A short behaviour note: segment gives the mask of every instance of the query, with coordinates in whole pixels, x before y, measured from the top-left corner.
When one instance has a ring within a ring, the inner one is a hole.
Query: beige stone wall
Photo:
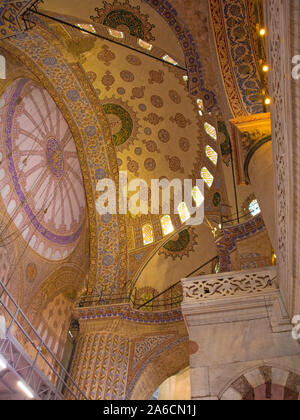
[[[252,187],[259,203],[268,232],[274,249],[277,245],[275,215],[274,188],[274,170],[273,163],[272,142],[267,142],[258,149],[254,154],[249,164],[249,175]]]
[[[172,259],[172,252],[163,251],[161,250],[156,253],[144,268],[135,286],[139,289],[143,287],[153,287],[159,292],[163,291],[180,280],[181,278],[186,276],[208,261],[217,256],[217,251],[213,236],[210,229],[205,222],[199,226],[194,227],[190,232],[190,242],[192,242],[193,236],[191,235],[195,235],[195,239],[194,244],[186,246],[186,253],[183,251],[181,256],[176,258]],[[211,274],[211,264],[203,269],[203,271],[207,270]]]
[[[262,231],[257,233],[253,236],[240,240],[236,240],[236,249],[230,253],[231,267],[232,271],[244,270],[248,269],[264,267],[272,265],[272,255],[273,251],[272,247],[267,230],[265,229]]]
[[[190,370],[191,369],[187,368],[182,371],[164,381],[162,385],[159,387],[158,400],[190,400],[191,398]]]
[[[243,294],[240,290],[236,295],[220,297],[212,295],[208,299],[202,298],[191,300],[184,297],[183,312],[189,333],[189,340],[193,342],[193,351],[190,357],[191,381],[191,399],[202,399],[221,398],[226,389],[246,371],[264,366],[278,368],[299,374],[300,352],[298,342],[292,338],[292,326],[282,303],[282,297],[273,280],[273,288],[258,291],[253,289],[252,294]],[[237,274],[233,273],[227,277],[232,278],[233,284],[238,285]],[[294,388],[300,393],[300,386]],[[243,392],[238,392],[244,398]],[[253,388],[251,393],[257,384],[253,384]],[[235,395],[228,395],[229,399]],[[214,281],[212,277],[211,288]]]
[[[269,237],[268,233],[265,229],[263,232],[259,232],[254,236],[237,242],[238,265],[236,267],[232,267],[233,271],[235,270],[240,270],[263,267],[271,265],[272,261],[272,246]]]

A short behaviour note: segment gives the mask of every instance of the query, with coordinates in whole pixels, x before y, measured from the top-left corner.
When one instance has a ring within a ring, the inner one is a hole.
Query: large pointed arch
[[[1,47],[24,64],[35,76],[40,83],[50,94],[64,116],[69,126],[75,141],[84,181],[88,213],[90,236],[90,271],[88,288],[91,292],[100,282],[104,288],[112,287],[110,283],[112,277],[118,283],[120,278],[125,285],[127,277],[126,243],[124,239],[126,235],[126,229],[123,219],[116,215],[102,223],[101,216],[96,213],[95,205],[96,193],[97,169],[101,169],[105,176],[116,180],[118,173],[116,159],[109,126],[103,110],[84,72],[79,64],[72,64],[72,58],[61,43],[56,49],[57,40],[49,30],[38,26],[34,34],[26,33],[1,43]],[[109,231],[109,239],[104,251],[103,247],[103,238]],[[124,257],[124,261],[119,265],[121,253]],[[120,283],[113,286],[118,289]]]

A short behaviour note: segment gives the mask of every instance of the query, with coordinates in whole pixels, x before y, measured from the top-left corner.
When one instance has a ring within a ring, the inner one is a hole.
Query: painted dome
[[[47,91],[27,79],[18,79],[3,95],[3,106],[0,111],[1,136],[0,149],[0,185],[1,195],[10,216],[26,241],[40,255],[51,260],[59,260],[67,257],[74,249],[82,231],[85,217],[85,196],[82,176],[74,140],[67,124],[62,114]]]

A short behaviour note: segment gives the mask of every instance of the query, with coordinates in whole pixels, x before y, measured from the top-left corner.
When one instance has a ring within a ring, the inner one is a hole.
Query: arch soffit
[[[96,212],[95,206],[96,190],[96,168],[103,167],[107,177],[117,180],[118,171],[115,153],[109,126],[104,112],[79,64],[69,63],[69,54],[61,44],[59,51],[55,46],[57,39],[53,39],[53,35],[43,28],[37,27],[34,34],[26,33],[0,43],[1,48],[13,57],[17,59],[34,74],[35,80],[43,86],[50,94],[61,111],[69,126],[75,141],[84,182],[88,213],[90,233],[90,261],[89,290],[93,289],[99,282],[100,273],[105,287],[112,287],[109,283],[110,278],[126,280],[127,274],[126,246],[126,231],[124,218],[115,215],[106,224],[101,224],[101,218]],[[106,251],[104,257],[102,246],[104,236],[109,239],[105,247]],[[77,99],[73,101],[68,99],[72,91]],[[123,262],[118,266],[120,255],[125,256]],[[120,269],[119,276],[115,274]]]

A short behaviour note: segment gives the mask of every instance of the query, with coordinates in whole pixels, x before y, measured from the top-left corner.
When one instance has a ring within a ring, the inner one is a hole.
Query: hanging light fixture
[[[264,72],[268,72],[269,71],[269,67],[266,63],[265,65],[263,65],[262,69]]]
[[[6,369],[7,369],[8,365],[7,366],[7,362],[1,354],[0,355],[0,372]]]
[[[34,397],[34,395],[30,388],[22,381],[21,380],[17,382],[17,385],[22,392],[30,399],[33,399]]]

